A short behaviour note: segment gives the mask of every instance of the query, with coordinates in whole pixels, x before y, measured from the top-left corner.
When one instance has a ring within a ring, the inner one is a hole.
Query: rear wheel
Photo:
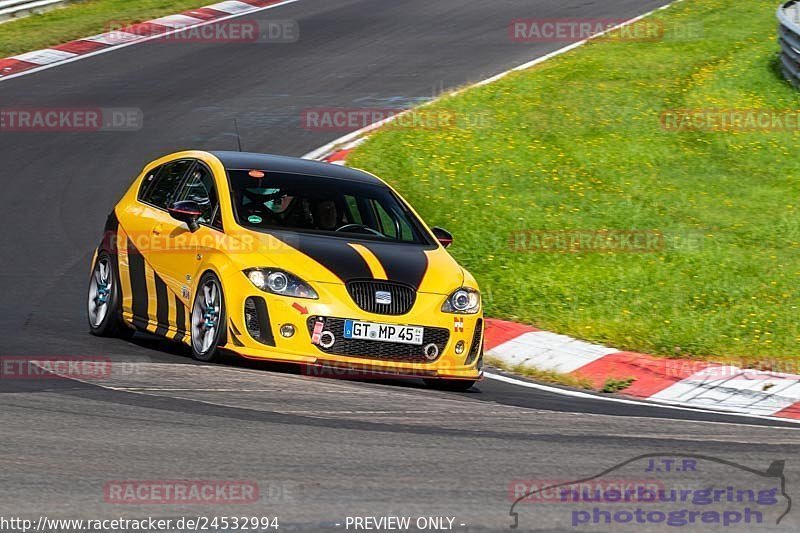
[[[194,301],[191,317],[191,344],[193,357],[199,361],[211,362],[217,359],[219,355],[218,347],[226,343],[225,329],[226,325],[226,316],[221,283],[215,274],[207,272],[200,280]]]
[[[436,379],[424,379],[425,384],[430,388],[441,390],[456,392],[463,392],[472,388],[475,384],[477,380],[458,380]]]
[[[122,318],[121,307],[121,298],[119,278],[114,258],[106,252],[100,252],[97,257],[89,283],[87,308],[89,325],[91,333],[98,336],[130,338],[135,331],[126,325]]]

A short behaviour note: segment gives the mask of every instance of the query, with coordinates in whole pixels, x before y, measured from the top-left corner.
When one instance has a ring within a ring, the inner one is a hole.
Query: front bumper
[[[395,376],[473,380],[482,377],[483,313],[472,315],[455,315],[441,312],[441,307],[446,297],[438,294],[418,293],[413,308],[406,314],[397,316],[369,313],[357,307],[343,285],[317,283],[315,288],[321,297],[317,300],[306,300],[266,294],[243,284],[240,291],[229,291],[226,295],[229,325],[227,349],[247,358],[299,363],[312,367],[341,369]],[[343,339],[342,330],[345,319],[387,324],[420,326],[426,328],[423,345],[407,345],[387,342]],[[313,342],[315,324],[322,320],[325,329],[336,341],[330,346],[328,336],[325,343]],[[295,333],[290,337],[281,336],[281,327],[285,325],[292,325]],[[464,344],[461,353],[455,353],[458,343]],[[436,345],[434,358],[431,346]]]

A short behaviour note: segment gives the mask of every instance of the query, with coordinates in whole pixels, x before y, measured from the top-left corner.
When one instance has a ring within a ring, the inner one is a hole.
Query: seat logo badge
[[[390,292],[386,291],[375,291],[375,303],[382,305],[390,305],[392,302],[392,297]]]

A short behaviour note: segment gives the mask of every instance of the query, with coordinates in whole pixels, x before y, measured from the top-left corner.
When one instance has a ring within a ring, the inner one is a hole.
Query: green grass
[[[635,380],[632,376],[624,379],[607,378],[602,388],[601,387],[601,392],[606,393],[615,393],[620,392],[626,389],[632,385]]]
[[[574,375],[547,370],[538,369],[534,367],[525,365],[509,365],[500,359],[488,356],[486,358],[486,364],[503,370],[531,378],[537,381],[561,385],[575,388],[595,391],[596,390],[592,383],[589,379],[579,377]],[[631,384],[629,382],[626,386],[611,392],[616,392],[625,388]]]
[[[659,124],[662,111],[678,108],[800,108],[800,95],[777,72],[775,0],[687,0],[657,14],[668,29],[702,25],[702,39],[667,38],[656,42],[598,41],[487,86],[442,98],[428,110],[449,112],[459,119],[456,127],[432,129],[391,128],[380,131],[354,152],[349,164],[376,173],[395,185],[431,225],[441,225],[456,234],[452,254],[479,279],[488,315],[531,323],[539,327],[620,348],[677,357],[715,358],[772,367],[798,355],[800,340],[800,171],[797,131],[667,131]],[[514,251],[508,241],[514,230],[654,230],[665,236],[663,249],[648,253],[537,253]]]
[[[43,13],[0,24],[0,58],[29,51],[45,48],[72,40],[104,32],[131,23],[140,22],[166,15],[178,13],[185,10],[204,6],[215,2],[206,0],[87,0]]]

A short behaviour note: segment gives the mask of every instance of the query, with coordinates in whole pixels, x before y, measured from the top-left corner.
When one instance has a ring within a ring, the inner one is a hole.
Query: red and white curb
[[[499,360],[510,367],[527,366],[541,370],[547,370],[587,379],[599,390],[609,378],[621,380],[633,379],[632,384],[623,391],[624,395],[669,405],[688,407],[705,411],[720,411],[769,418],[775,417],[800,420],[800,376],[739,368],[734,366],[691,360],[670,359],[619,350],[578,340],[567,336],[539,330],[527,325],[493,319],[486,319],[485,355]],[[352,150],[365,141],[373,131],[396,119],[401,113],[344,136],[304,156],[306,158],[344,165]],[[523,70],[580,46],[588,41],[581,41],[478,83],[474,87],[494,82],[515,71]],[[630,24],[650,15],[651,12],[620,25]],[[515,381],[501,376],[492,376],[498,379]],[[540,386],[554,392],[558,389]],[[572,394],[584,396],[580,391]]]
[[[192,28],[214,23],[285,4],[292,3],[298,0],[227,0],[217,3],[117,29],[104,33],[72,41],[46,49],[38,50],[0,59],[0,81],[98,54],[176,33]]]
[[[661,358],[584,342],[567,336],[539,330],[527,325],[487,318],[484,348],[487,356],[500,360],[509,367],[526,367],[572,375],[589,380],[595,388],[600,389],[608,379],[626,380],[632,378],[633,383],[622,392],[626,395],[667,404],[767,417],[800,419],[800,375],[744,369],[733,366],[699,361]],[[319,159],[336,164],[345,164],[346,157],[361,140],[347,143],[332,153],[323,154]]]
[[[626,352],[600,345],[592,344],[512,322],[487,319],[485,348],[487,356],[493,357],[510,366],[529,366],[537,369],[553,371],[587,379],[597,388],[601,388],[607,379],[634,379],[633,383],[622,392],[626,395],[669,404],[762,416],[800,419],[800,375],[744,369],[729,365],[681,359],[669,359],[631,352]]]
[[[626,395],[666,404],[766,417],[800,419],[800,375],[744,369],[733,366],[692,360],[670,359],[620,350],[575,339],[567,336],[539,330],[527,325],[487,318],[485,346],[486,355],[499,360],[509,367],[526,367],[572,375],[589,380],[595,388],[600,389],[608,379],[626,380],[632,378],[632,384],[621,392]],[[354,140],[347,140],[333,151],[318,154],[317,159],[335,164],[344,164],[351,151],[367,137],[360,136]]]

